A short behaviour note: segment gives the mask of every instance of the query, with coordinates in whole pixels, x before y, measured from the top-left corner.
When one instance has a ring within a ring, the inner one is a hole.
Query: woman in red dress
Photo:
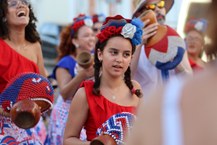
[[[36,17],[35,17],[30,4],[28,0],[1,0],[0,3],[0,94],[2,92],[10,80],[17,75],[24,72],[30,72],[39,73],[46,77],[45,72],[39,35],[36,30],[36,26],[35,22],[37,21]],[[18,142],[22,142],[23,140],[27,140],[35,144],[42,144],[44,139],[45,139],[46,135],[42,135],[40,140],[39,136],[36,132],[40,128],[35,129],[31,129],[27,131],[19,128],[9,121],[4,123],[2,122],[5,118],[5,116],[1,115],[0,121],[2,125],[6,124],[10,124],[12,131],[16,129],[19,133],[14,132],[13,134],[8,133],[4,132],[4,128],[2,126],[2,134],[0,135],[6,136],[8,135],[16,138]],[[42,133],[45,134],[47,130],[43,130]],[[43,129],[46,129],[41,121]]]

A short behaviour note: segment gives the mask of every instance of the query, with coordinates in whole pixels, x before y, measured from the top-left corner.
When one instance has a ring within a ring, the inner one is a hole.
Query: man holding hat
[[[133,60],[131,64],[132,69],[132,75],[140,84],[142,86],[143,94],[147,94],[150,90],[155,89],[157,85],[163,83],[163,81],[160,70],[154,65],[149,61],[145,53],[145,44],[148,38],[149,38],[155,35],[157,31],[159,23],[161,25],[165,24],[165,19],[166,15],[172,7],[174,3],[174,0],[140,0],[140,1],[133,14],[133,17],[139,17],[145,12],[149,10],[152,10],[155,14],[158,23],[154,23],[150,24],[150,19],[145,20],[144,22],[145,26],[143,29],[143,44],[139,46],[134,54]],[[189,74],[192,74],[192,70],[188,61],[187,55],[185,51],[184,56],[180,64],[174,69],[169,71],[169,74],[173,75],[182,72]]]

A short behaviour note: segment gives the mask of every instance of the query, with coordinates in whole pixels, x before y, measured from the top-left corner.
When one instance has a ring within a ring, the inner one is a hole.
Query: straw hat
[[[140,1],[137,6],[134,12],[133,13],[133,18],[136,14],[136,12],[137,14],[140,10],[141,12],[144,7],[144,5],[149,4],[154,2],[158,2],[161,0],[140,0]],[[164,0],[165,2],[165,6],[166,12],[167,14],[173,5],[174,3],[174,0]]]

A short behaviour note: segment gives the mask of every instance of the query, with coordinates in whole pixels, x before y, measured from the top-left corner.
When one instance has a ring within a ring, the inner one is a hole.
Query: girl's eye
[[[118,53],[119,52],[115,50],[111,50],[110,53],[113,55],[117,55]]]
[[[128,57],[132,54],[130,52],[126,52],[122,55],[126,58]]]

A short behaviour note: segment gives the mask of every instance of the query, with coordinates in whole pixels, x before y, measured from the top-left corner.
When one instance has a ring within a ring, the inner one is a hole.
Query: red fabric
[[[191,68],[192,68],[194,72],[199,70],[203,70],[203,67],[199,66],[196,62],[189,58],[189,62],[191,66]]]
[[[10,79],[11,79],[17,75],[17,74],[25,72],[32,72],[39,73],[39,70],[37,66],[34,62],[30,60],[18,53],[13,49],[6,43],[1,39],[0,40],[0,93],[3,91]]]
[[[91,141],[93,139],[96,137],[96,132],[99,127],[107,120],[113,115],[122,112],[126,112],[135,113],[135,110],[136,108],[132,106],[121,106],[117,104],[111,102],[104,97],[102,96],[94,96],[96,95],[92,94],[92,90],[94,82],[92,81],[86,81],[82,83],[85,88],[85,90],[89,107],[89,112],[87,120],[85,124],[85,127],[87,136],[87,140]]]

